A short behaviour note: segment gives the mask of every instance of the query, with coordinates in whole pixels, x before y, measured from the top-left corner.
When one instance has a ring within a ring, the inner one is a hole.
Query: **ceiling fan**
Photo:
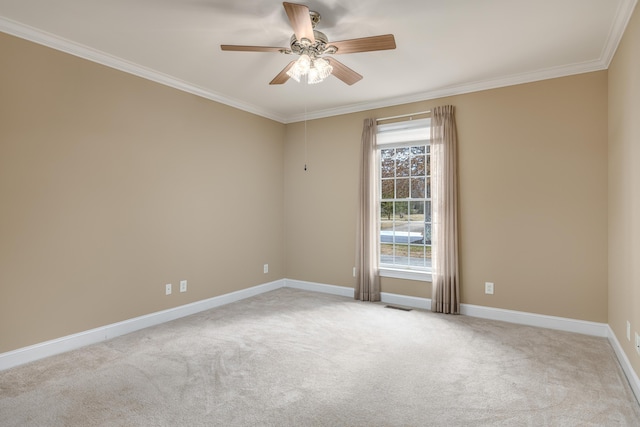
[[[396,48],[394,36],[390,34],[333,42],[329,42],[326,35],[314,29],[321,17],[319,13],[310,10],[306,5],[284,2],[283,5],[294,32],[290,40],[290,47],[277,47],[230,45],[221,45],[222,51],[275,52],[286,54],[296,54],[300,56],[297,60],[291,61],[269,84],[273,85],[284,84],[290,77],[299,82],[305,75],[308,84],[319,83],[332,74],[350,86],[363,78],[363,76],[331,57],[323,57],[322,55],[334,55],[392,49]]]

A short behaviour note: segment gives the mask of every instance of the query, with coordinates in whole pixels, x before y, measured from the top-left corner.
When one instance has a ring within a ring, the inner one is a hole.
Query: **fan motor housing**
[[[328,45],[328,39],[326,35],[318,30],[314,30],[315,43],[311,43],[310,40],[303,38],[300,42],[294,33],[291,37],[290,42],[291,52],[301,55],[306,54],[312,56],[316,56],[328,53],[335,53],[335,47]]]
[[[313,57],[328,53],[335,53],[336,49],[332,46],[327,46],[328,42],[327,36],[323,33],[315,29],[321,18],[321,15],[317,12],[313,11],[309,11],[311,21],[315,40],[315,43],[311,43],[311,41],[306,39],[298,40],[295,34],[292,35],[290,41],[291,52],[299,55],[306,54]]]

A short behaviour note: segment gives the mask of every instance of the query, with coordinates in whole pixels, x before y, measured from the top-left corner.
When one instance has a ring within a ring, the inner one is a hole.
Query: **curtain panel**
[[[432,110],[431,127],[432,193],[432,221],[433,225],[432,242],[432,311],[453,314],[460,314],[459,268],[458,253],[458,222],[457,141],[457,135],[453,105],[436,107]]]
[[[356,251],[356,261],[357,279],[354,297],[358,300],[367,301],[380,301],[380,282],[378,268],[378,260],[379,256],[378,245],[379,240],[378,223],[379,208],[377,198],[377,190],[378,168],[376,142],[376,120],[368,118],[364,120],[361,144],[360,173],[360,181],[358,199],[358,215]]]

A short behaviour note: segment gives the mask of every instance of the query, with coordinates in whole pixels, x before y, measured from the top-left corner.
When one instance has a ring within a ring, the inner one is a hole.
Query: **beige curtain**
[[[460,314],[459,270],[458,257],[457,188],[457,136],[453,106],[441,106],[432,110],[431,127],[431,148],[432,222],[433,226],[432,235],[432,311],[436,312],[456,314]]]
[[[357,280],[355,292],[355,299],[365,301],[380,301],[380,283],[378,271],[378,219],[379,208],[377,200],[377,181],[378,171],[376,142],[376,122],[372,119],[365,119],[363,128],[361,144],[360,175],[356,253],[356,260]]]

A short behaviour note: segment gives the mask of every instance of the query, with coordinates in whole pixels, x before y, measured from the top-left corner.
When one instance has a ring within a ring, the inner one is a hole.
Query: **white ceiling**
[[[280,0],[0,0],[0,30],[285,123],[303,119],[321,117],[603,69],[607,69],[637,0],[299,0],[323,16],[317,28],[334,41],[393,33],[398,47],[394,50],[341,55],[339,60],[365,77],[351,87],[332,76],[318,85],[299,84],[292,80],[283,85],[268,85],[272,79],[293,57],[276,53],[222,52],[220,44],[231,44],[287,47],[292,31]]]

